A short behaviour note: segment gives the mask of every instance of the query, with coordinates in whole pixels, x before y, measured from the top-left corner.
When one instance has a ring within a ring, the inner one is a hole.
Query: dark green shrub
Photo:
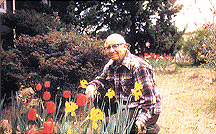
[[[27,35],[22,35],[18,39],[14,41],[16,48],[10,49],[6,51],[6,55],[3,57],[2,64],[2,79],[3,83],[2,84],[5,91],[16,90],[22,85],[26,87],[34,87],[38,83],[44,84],[42,83],[48,80],[51,82],[51,88],[53,93],[55,94],[59,91],[68,89],[69,90],[75,90],[74,87],[78,85],[81,79],[85,79],[88,81],[92,80],[95,76],[99,74],[104,65],[107,61],[104,51],[103,46],[103,41],[95,38],[90,38],[89,36],[78,34],[74,28],[69,32],[63,31],[53,31],[43,35],[38,35],[34,37]],[[57,92],[57,87],[61,88]],[[14,85],[14,87],[10,87],[9,85]]]

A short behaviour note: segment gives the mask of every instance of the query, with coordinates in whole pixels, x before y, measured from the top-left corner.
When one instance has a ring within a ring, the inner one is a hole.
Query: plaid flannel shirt
[[[116,64],[116,62],[111,59],[109,61],[105,66],[101,75],[97,77],[91,82],[90,83],[97,87],[99,86],[103,86],[104,85],[104,81],[113,83],[112,89],[115,91],[115,96],[118,100],[120,96],[123,97],[123,101],[127,101],[129,96],[131,93],[131,89],[135,88],[134,87],[135,82],[140,83],[142,83],[143,87],[141,90],[143,96],[137,101],[135,101],[133,97],[130,104],[129,103],[129,108],[133,108],[138,107],[139,109],[137,119],[144,122],[150,118],[153,113],[158,115],[161,111],[161,99],[156,86],[154,73],[152,67],[146,62],[141,58],[132,54],[131,54],[129,50],[127,50],[126,55],[120,65]]]

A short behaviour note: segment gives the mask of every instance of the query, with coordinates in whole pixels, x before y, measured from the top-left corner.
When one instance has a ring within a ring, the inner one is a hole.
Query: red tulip
[[[48,118],[48,120],[43,123],[43,130],[44,134],[52,134],[54,127],[53,119],[52,118]]]
[[[28,130],[26,134],[44,134],[43,130],[36,131],[35,128],[31,128],[33,129]]]
[[[39,82],[36,86],[36,90],[40,91],[42,88],[42,86]]]
[[[155,53],[150,53],[151,58],[155,58]]]
[[[39,130],[38,133],[39,134],[44,134],[43,130]]]
[[[53,101],[50,101],[46,102],[47,113],[52,113],[56,110],[56,106],[54,102]]]
[[[79,106],[84,106],[86,104],[87,100],[87,98],[84,94],[80,93],[77,95],[76,105],[77,104]]]
[[[25,133],[28,134],[37,134],[37,130],[36,132],[35,128],[33,128],[29,130]]]
[[[158,53],[155,57],[155,60],[161,56],[159,55]]]
[[[50,92],[46,91],[45,91],[43,95],[43,99],[45,100],[49,100],[51,97],[51,96]]]
[[[150,55],[146,53],[145,54],[144,52],[144,56],[147,57]]]
[[[44,84],[44,85],[46,88],[50,87],[50,81],[46,81]]]
[[[63,96],[66,98],[69,98],[71,93],[69,90],[67,90],[63,92]]]
[[[28,115],[28,119],[34,121],[36,120],[36,116],[37,112],[36,109],[33,108],[29,110]]]

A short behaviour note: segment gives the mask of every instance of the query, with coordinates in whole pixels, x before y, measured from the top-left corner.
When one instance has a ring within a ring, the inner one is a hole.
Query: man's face
[[[105,46],[106,52],[109,58],[119,63],[122,62],[123,59],[126,53],[127,48],[127,44],[117,44],[107,43]]]

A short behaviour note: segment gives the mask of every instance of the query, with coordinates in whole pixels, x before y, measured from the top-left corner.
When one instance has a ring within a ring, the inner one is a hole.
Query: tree
[[[27,0],[24,0],[20,1],[16,1],[16,10],[34,10],[39,13],[52,14],[54,10],[49,5],[42,2],[42,0],[40,1]]]
[[[68,24],[70,23],[77,26],[77,25],[81,27],[81,32],[86,32],[86,28],[90,25],[93,26],[91,34],[96,35],[103,35],[99,32],[104,28],[106,29],[106,33],[108,34],[116,32],[122,34],[126,37],[127,42],[131,44],[131,50],[134,54],[136,49],[140,53],[144,53],[146,50],[158,53],[172,53],[177,49],[181,48],[178,42],[181,38],[184,32],[184,31],[179,32],[177,28],[172,24],[172,19],[181,8],[183,6],[174,6],[175,1],[171,1],[159,0],[157,1],[147,0],[145,1],[91,1],[87,2],[79,1],[72,1],[68,7],[68,11],[65,17],[64,21]],[[146,42],[151,43],[150,48],[145,47]],[[178,46],[175,45],[178,44]]]
[[[215,25],[214,23],[210,24],[211,23],[207,23],[203,25],[205,27],[202,27],[192,32],[189,39],[187,40],[185,45],[183,48],[184,52],[189,55],[194,60],[194,64],[200,65],[202,63],[207,63],[204,65],[206,65],[216,70],[216,47],[215,42],[216,44],[215,35]]]
[[[154,49],[149,51],[154,51],[154,50],[159,53],[161,52],[164,53],[172,53],[176,51],[174,50],[178,50],[181,49],[181,44],[180,42],[185,30],[178,32],[178,31],[177,27],[173,25],[172,21],[172,17],[174,17],[177,12],[181,9],[181,6],[176,5],[175,7],[172,3],[166,2],[162,3],[158,2],[159,3],[154,2],[156,3],[152,3],[150,4],[155,4],[150,6],[152,7],[156,10],[156,8],[160,8],[157,11],[157,13],[156,24],[151,26],[150,28],[147,28],[147,36],[150,36],[151,40],[149,40],[149,41],[152,46],[150,49]]]
[[[2,15],[2,24],[6,26],[10,29],[15,29],[14,33],[9,32],[5,31],[1,31],[1,36],[3,43],[3,48],[6,50],[11,47],[14,47],[13,42],[14,37],[18,39],[21,34],[26,34],[32,36],[34,36],[48,33],[51,29],[55,29],[58,30],[63,26],[64,26],[61,22],[59,18],[58,13],[52,11],[54,10],[46,4],[44,4],[40,1],[31,1],[25,0],[27,1],[16,1],[16,8],[15,13],[8,11]]]
[[[59,16],[43,14],[35,11],[36,10],[16,10],[16,13],[8,12],[4,14],[3,13],[2,20],[3,25],[4,25],[12,29],[15,29],[15,34],[17,39],[21,34],[26,34],[32,36],[34,36],[48,33],[51,29],[54,29],[59,30],[62,26],[62,25],[58,17]],[[12,41],[14,39],[14,35],[13,37],[12,33],[3,32],[2,34],[3,46],[4,49],[8,49],[8,46],[13,46],[13,42],[9,43],[8,41]]]

